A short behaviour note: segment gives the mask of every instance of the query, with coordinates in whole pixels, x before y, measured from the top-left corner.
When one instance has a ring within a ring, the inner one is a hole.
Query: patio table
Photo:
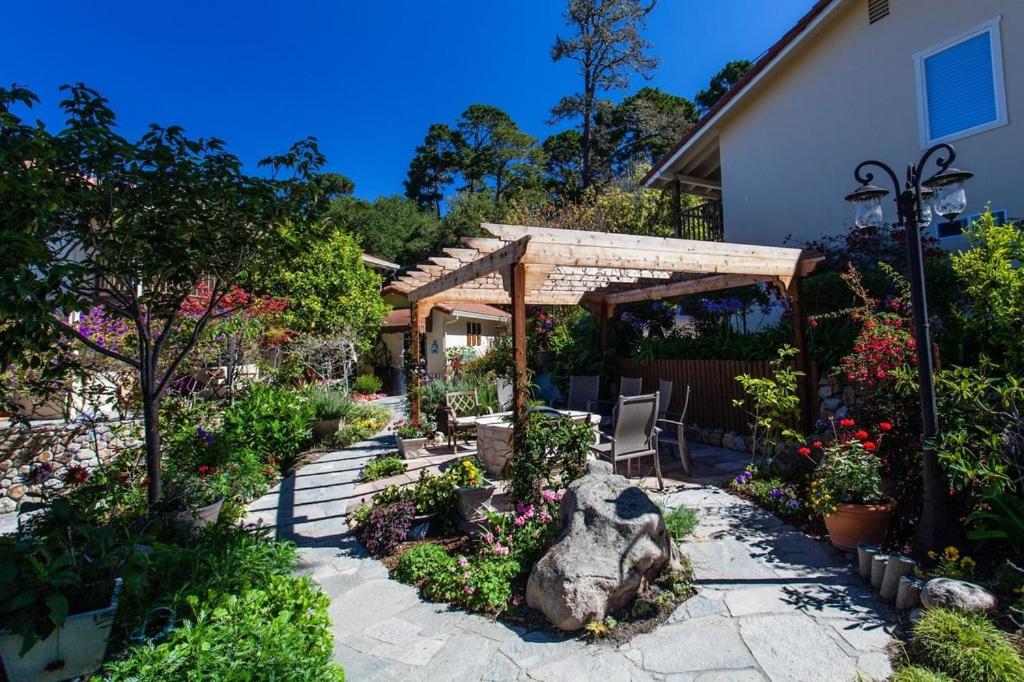
[[[513,452],[513,431],[511,419],[512,412],[502,412],[476,418],[477,442],[477,454],[489,476],[499,477]],[[588,422],[595,433],[595,443],[599,435],[600,415],[578,410],[557,410],[560,414],[569,418],[575,422]]]

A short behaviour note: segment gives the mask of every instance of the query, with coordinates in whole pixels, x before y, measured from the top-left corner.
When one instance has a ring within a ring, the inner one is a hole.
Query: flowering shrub
[[[512,499],[529,504],[535,504],[541,501],[541,492],[545,482],[551,487],[560,488],[583,475],[590,444],[593,442],[593,433],[588,422],[576,423],[568,419],[532,413],[528,416],[525,432],[517,441],[515,454],[509,461],[506,474]]]
[[[730,489],[744,497],[752,500],[762,507],[789,521],[801,522],[807,519],[807,510],[797,486],[787,482],[776,476],[762,477],[755,466],[752,465],[730,482]]]
[[[962,555],[957,547],[950,546],[945,548],[941,555],[933,551],[928,551],[928,557],[936,564],[930,569],[924,569],[919,566],[915,566],[915,574],[925,581],[941,577],[963,580],[972,580],[977,563],[970,556]]]
[[[483,535],[482,540],[485,553],[497,556],[510,556],[526,565],[530,565],[538,559],[552,542],[557,531],[557,519],[559,506],[564,495],[564,491],[543,490],[539,504],[517,503],[514,513],[502,514],[488,513],[488,532]]]
[[[395,423],[392,428],[396,436],[403,439],[432,438],[436,430],[436,425],[428,420],[424,419],[418,420],[401,420]]]
[[[897,371],[905,367],[912,367],[916,361],[916,349],[915,340],[904,317],[895,313],[856,313],[853,318],[862,323],[861,329],[854,342],[853,352],[843,358],[841,362],[842,372],[849,381],[869,387],[891,384]],[[898,311],[900,305],[898,301],[892,301]]]
[[[882,422],[879,426],[879,436],[873,437],[864,428],[858,428],[854,419],[847,418],[840,420],[838,427],[833,423],[835,439],[827,445],[820,441],[799,448],[798,454],[813,461],[814,449],[821,453],[811,484],[810,503],[816,511],[824,516],[834,513],[838,503],[861,504],[881,503],[884,499],[881,476],[882,470],[881,461],[877,453],[885,432],[891,429],[891,422]]]

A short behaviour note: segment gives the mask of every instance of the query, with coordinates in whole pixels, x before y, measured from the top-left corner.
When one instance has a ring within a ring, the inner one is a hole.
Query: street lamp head
[[[855,191],[846,196],[845,200],[853,204],[855,208],[855,225],[860,228],[869,227],[877,227],[883,225],[883,214],[880,200],[890,192],[879,187],[865,183]]]
[[[963,183],[972,177],[974,173],[953,168],[948,168],[941,171],[922,183],[924,187],[931,189],[934,193],[932,205],[935,212],[943,216],[948,220],[954,220],[966,207],[967,202]]]
[[[918,223],[923,228],[930,225],[933,218],[932,203],[934,196],[934,192],[930,189],[922,186],[920,196],[920,204],[918,212]]]

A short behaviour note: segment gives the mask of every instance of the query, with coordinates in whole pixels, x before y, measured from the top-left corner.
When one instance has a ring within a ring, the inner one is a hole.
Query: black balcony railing
[[[680,212],[680,238],[707,241],[724,241],[724,229],[722,207],[721,201],[712,200]]]

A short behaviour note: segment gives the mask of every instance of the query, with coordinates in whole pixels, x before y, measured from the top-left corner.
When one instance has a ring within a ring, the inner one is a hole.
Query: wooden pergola
[[[759,283],[775,285],[792,302],[795,324],[794,337],[800,366],[806,361],[805,335],[799,281],[813,270],[822,258],[805,254],[801,249],[486,223],[481,226],[492,238],[463,237],[463,248],[444,249],[446,256],[434,257],[398,278],[392,286],[406,295],[410,303],[411,359],[414,367],[420,368],[421,339],[431,307],[441,301],[461,301],[511,306],[515,375],[514,408],[517,425],[526,412],[526,305],[585,305],[601,323],[602,344],[607,342],[607,324],[619,304],[672,298]],[[419,419],[419,397],[411,405],[411,418]],[[418,372],[413,373],[413,388],[418,383]]]

